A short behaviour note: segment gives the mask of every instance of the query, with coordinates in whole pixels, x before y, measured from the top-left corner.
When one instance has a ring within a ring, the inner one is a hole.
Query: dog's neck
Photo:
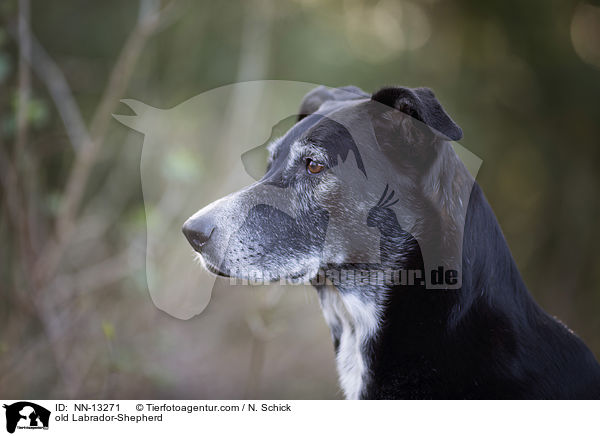
[[[455,383],[460,386],[458,374],[465,371],[463,359],[465,354],[473,356],[473,365],[486,350],[487,346],[510,347],[509,325],[500,344],[479,344],[466,338],[461,338],[458,332],[476,331],[492,324],[502,325],[511,305],[536,308],[521,279],[495,217],[480,188],[474,184],[469,197],[464,226],[462,253],[462,288],[452,290],[428,290],[423,284],[387,286],[337,284],[317,287],[325,318],[330,327],[335,347],[341,386],[347,399],[370,398],[384,398],[393,394],[387,388],[393,384],[395,397],[400,389],[408,399],[434,397],[456,377]],[[411,270],[424,269],[421,253],[417,244],[416,249],[409,257],[403,252],[401,268]]]

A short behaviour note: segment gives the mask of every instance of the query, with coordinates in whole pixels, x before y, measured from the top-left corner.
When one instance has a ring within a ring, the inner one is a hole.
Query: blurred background
[[[461,144],[484,160],[478,178],[498,218],[529,289],[542,306],[570,326],[600,358],[600,144],[600,10],[598,1],[540,0],[457,1],[449,0],[374,1],[256,0],[234,2],[130,0],[82,1],[3,0],[0,4],[0,366],[0,398],[183,398],[340,398],[331,341],[314,290],[294,287],[232,287],[218,281],[206,311],[185,322],[156,309],[149,296],[145,270],[146,218],[139,172],[143,137],[113,120],[111,113],[131,113],[118,100],[131,97],[158,108],[170,108],[198,94],[234,82],[262,79],[292,80],[338,86],[353,84],[371,92],[384,85],[430,86],[465,133]],[[167,162],[166,176],[177,178],[190,172],[227,171],[217,163],[186,155]]]

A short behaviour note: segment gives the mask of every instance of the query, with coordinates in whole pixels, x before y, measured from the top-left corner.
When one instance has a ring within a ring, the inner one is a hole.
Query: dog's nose
[[[187,219],[182,228],[183,233],[189,242],[196,251],[200,252],[202,248],[209,240],[215,228],[212,220],[207,216],[202,216],[200,217]]]

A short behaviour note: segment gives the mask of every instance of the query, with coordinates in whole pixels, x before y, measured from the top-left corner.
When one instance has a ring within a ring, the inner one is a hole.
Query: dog
[[[333,340],[341,386],[347,399],[600,399],[600,364],[578,336],[539,307],[526,288],[495,217],[479,186],[454,152],[451,143],[462,138],[462,129],[451,119],[431,90],[424,88],[386,87],[371,95],[353,86],[336,89],[318,87],[303,98],[296,123],[288,132],[268,145],[270,156],[265,175],[255,183],[201,209],[184,223],[182,231],[206,269],[220,276],[247,278],[256,270],[269,280],[307,280],[315,286]]]

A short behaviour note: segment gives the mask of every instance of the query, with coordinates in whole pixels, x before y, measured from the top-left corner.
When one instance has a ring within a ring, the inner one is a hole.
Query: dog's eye
[[[324,165],[320,164],[316,162],[311,159],[307,159],[306,164],[307,172],[311,174],[317,174],[324,170]]]

